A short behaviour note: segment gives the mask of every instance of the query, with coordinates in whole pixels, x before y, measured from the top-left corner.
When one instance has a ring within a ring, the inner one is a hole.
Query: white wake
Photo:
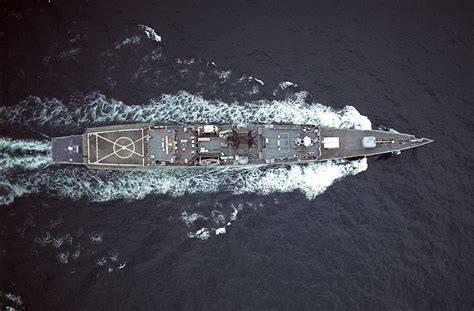
[[[367,129],[371,129],[371,123],[367,117],[363,116],[352,106],[346,106],[342,109],[338,110],[316,103],[307,103],[308,93],[303,91],[297,93],[282,100],[270,100],[264,99],[257,101],[241,103],[228,103],[216,100],[208,100],[181,90],[176,94],[166,94],[143,105],[127,105],[120,101],[109,99],[104,95],[99,93],[93,93],[81,99],[72,99],[66,102],[58,99],[44,99],[32,96],[23,101],[19,105],[10,107],[0,107],[0,122],[11,124],[27,124],[41,129],[45,127],[56,129],[78,129],[93,124],[121,122],[158,122],[207,123],[235,123],[239,124],[256,123],[276,123],[315,124],[325,127]]]
[[[5,204],[12,203],[15,198],[26,194],[45,192],[53,196],[74,199],[86,198],[92,201],[100,202],[120,199],[139,200],[150,194],[167,194],[173,196],[179,196],[188,193],[208,193],[220,191],[227,191],[235,194],[250,193],[269,194],[275,192],[289,192],[297,190],[305,194],[308,199],[312,199],[324,191],[333,183],[344,176],[357,174],[367,168],[366,159],[355,161],[331,161],[306,165],[295,164],[287,166],[245,168],[187,169],[167,168],[149,172],[118,172],[89,170],[85,168],[71,167],[50,170],[16,177],[0,185],[2,192],[0,196],[0,203]]]
[[[52,162],[50,149],[51,151],[50,143],[45,141],[31,140],[13,140],[9,138],[0,137],[0,173],[4,176],[12,173],[12,170],[16,169],[23,170],[33,170],[46,165]],[[0,183],[4,177],[0,179]]]

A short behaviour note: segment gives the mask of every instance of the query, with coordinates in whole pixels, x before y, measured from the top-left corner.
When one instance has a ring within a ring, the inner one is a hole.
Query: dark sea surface
[[[1,84],[0,94],[0,308],[23,310],[466,310],[474,310],[474,121],[474,5],[468,1],[387,1],[358,3],[342,1],[50,1],[0,1]],[[313,122],[328,126],[363,128],[374,127],[381,124],[403,132],[434,139],[435,143],[391,157],[310,165],[211,171],[97,172],[78,167],[51,166],[48,137],[82,133],[88,126],[140,122]]]

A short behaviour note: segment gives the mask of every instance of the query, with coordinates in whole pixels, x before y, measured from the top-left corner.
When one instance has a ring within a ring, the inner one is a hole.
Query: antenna
[[[49,163],[40,169],[43,170],[47,168],[53,164],[54,164],[54,162],[50,162],[52,163]]]
[[[43,133],[38,132],[38,134],[39,134],[44,137],[48,139],[48,140],[52,140],[50,139],[52,138],[47,135]]]

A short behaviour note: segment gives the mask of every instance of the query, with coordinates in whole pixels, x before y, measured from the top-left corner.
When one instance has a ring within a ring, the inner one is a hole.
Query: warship
[[[340,159],[352,159],[370,156],[397,153],[433,142],[426,138],[417,138],[413,135],[399,133],[391,129],[367,130],[329,128],[306,124],[256,124],[243,126],[228,124],[199,124],[195,125],[177,124],[161,124],[145,123],[143,124],[128,124],[89,128],[81,135],[52,138],[52,157],[54,163],[65,164],[84,165],[91,169],[124,170],[149,170],[167,167],[182,167],[239,166],[272,165],[290,163],[302,163]]]

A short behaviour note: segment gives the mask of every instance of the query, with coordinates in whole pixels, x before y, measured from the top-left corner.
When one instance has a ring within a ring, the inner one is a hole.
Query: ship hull
[[[90,128],[84,134],[52,138],[52,154],[54,162],[60,164],[84,165],[91,169],[126,170],[148,170],[161,169],[169,167],[186,168],[213,167],[253,167],[267,165],[294,163],[307,163],[340,159],[349,159],[393,153],[418,147],[432,142],[432,140],[392,131],[322,128],[311,125],[293,125],[289,124],[271,125],[258,124],[239,127],[232,125],[181,125],[129,124]]]

